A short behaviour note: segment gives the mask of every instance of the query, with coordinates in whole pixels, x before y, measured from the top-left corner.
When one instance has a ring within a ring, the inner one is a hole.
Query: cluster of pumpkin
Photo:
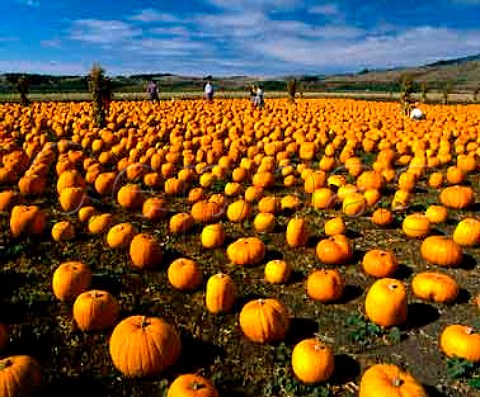
[[[131,222],[115,223],[115,212],[101,212],[95,202],[113,202],[119,211],[141,214],[148,222],[167,222],[171,234],[190,233],[195,223],[203,225],[200,240],[205,250],[223,247],[227,236],[223,221],[239,224],[251,219],[256,233],[268,233],[274,231],[279,213],[295,213],[305,206],[321,211],[339,208],[342,214],[325,223],[325,237],[316,244],[315,252],[320,262],[328,266],[347,264],[353,259],[353,245],[346,233],[345,219],[369,215],[373,224],[386,228],[415,201],[416,187],[426,179],[428,189],[439,189],[439,205],[431,205],[424,213],[406,214],[401,227],[407,237],[422,239],[421,256],[430,264],[446,267],[458,266],[462,262],[463,248],[480,244],[480,221],[469,217],[459,222],[452,236],[429,236],[432,226],[446,221],[450,212],[467,208],[475,202],[475,191],[465,183],[469,174],[478,170],[479,140],[476,128],[480,113],[461,111],[454,118],[441,107],[429,120],[419,123],[403,119],[392,104],[372,104],[346,100],[300,101],[295,110],[279,100],[274,110],[264,113],[250,109],[246,101],[224,100],[210,107],[192,100],[173,104],[113,103],[106,129],[93,128],[87,104],[37,104],[28,112],[14,105],[0,106],[0,114],[5,120],[0,129],[0,186],[0,211],[9,211],[12,238],[42,235],[48,226],[49,210],[23,201],[40,200],[49,190],[49,175],[56,175],[57,210],[65,219],[52,225],[51,236],[58,243],[76,238],[75,216],[92,236],[104,236],[109,248],[128,250],[132,266],[140,270],[155,269],[164,259],[161,241],[149,233],[138,233]],[[134,316],[117,323],[110,339],[110,354],[115,367],[128,376],[156,375],[177,361],[182,347],[176,329],[159,318]],[[73,316],[80,329],[91,332],[115,326],[120,309],[116,300],[108,291],[88,291],[92,272],[81,262],[62,263],[53,276],[53,292],[61,301],[74,301]],[[364,311],[370,320],[386,328],[407,322],[407,302],[404,284],[392,278],[399,265],[393,252],[378,249],[367,252],[361,263],[364,272],[378,279],[368,290]],[[261,343],[283,340],[289,328],[288,309],[275,298],[248,302],[239,313],[239,326],[250,340]],[[316,339],[308,339],[295,346],[292,357],[292,370],[305,384],[326,381],[333,374],[334,358],[332,349]],[[460,288],[451,276],[438,272],[417,273],[411,282],[415,297],[438,302],[453,302]],[[339,301],[346,285],[336,267],[311,271],[306,280],[307,295],[323,303]],[[235,300],[235,285],[228,274],[211,275],[206,286],[206,306],[210,313],[230,312]],[[480,339],[469,327],[451,324],[441,335],[441,346],[447,355],[480,361],[468,347]],[[267,249],[259,237],[244,236],[225,248],[230,263],[243,266],[261,264]],[[374,383],[386,378],[390,387],[400,388],[405,384],[421,389],[411,376],[392,366],[378,365],[365,372],[360,396],[374,396]],[[179,258],[169,265],[167,275],[172,286],[183,291],[196,290],[202,282],[202,268],[190,258]],[[309,216],[301,215],[289,219],[284,240],[293,249],[306,246],[309,238]],[[292,271],[290,263],[276,259],[265,265],[265,279],[272,283],[286,283]],[[388,207],[378,207],[388,184],[397,188]],[[183,379],[182,383],[214,390],[209,381],[196,378]],[[137,348],[142,339],[149,337],[150,355]],[[188,205],[167,219],[177,201]],[[371,167],[358,153],[373,155]],[[212,192],[219,182],[225,182],[223,193]],[[282,197],[271,192],[280,185],[285,191]],[[337,111],[343,108],[348,118]]]

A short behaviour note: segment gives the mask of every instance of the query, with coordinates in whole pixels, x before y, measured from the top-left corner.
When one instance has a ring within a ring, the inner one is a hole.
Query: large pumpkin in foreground
[[[215,387],[211,381],[199,375],[193,374],[184,374],[179,376],[173,381],[168,390],[167,397],[218,397],[219,395],[218,391]]]
[[[480,333],[475,332],[473,328],[464,325],[456,324],[451,324],[446,327],[441,334],[440,339],[440,346],[443,352],[449,357],[457,357],[474,362],[480,362]]]
[[[402,282],[395,279],[388,278],[384,278],[376,281],[370,288],[367,294],[365,302],[365,310],[368,318],[374,323],[383,327],[388,327],[400,325],[407,320],[407,297],[406,290]]]
[[[239,320],[240,327],[245,336],[252,341],[259,343],[268,343],[276,341],[280,341],[284,339],[289,328],[290,320],[288,311],[282,303],[274,299],[258,299],[249,302],[243,307],[240,313]]]
[[[173,326],[167,323],[162,318],[141,316],[138,315],[129,317],[120,322],[114,329],[109,342],[109,349],[111,358],[114,365],[122,374],[128,377],[138,377],[155,376],[161,373],[162,371],[176,363],[181,353],[181,343],[179,335]]]
[[[335,360],[332,349],[321,341],[315,338],[310,338],[299,342],[294,348],[292,354],[292,369],[297,378],[302,382],[308,384],[313,384],[326,381],[333,375]]]
[[[227,251],[227,255],[229,259],[233,264],[240,265],[254,265],[260,263],[263,259],[266,253],[266,249],[263,241],[256,237],[243,237],[232,243],[228,246]]]
[[[395,365],[389,364],[377,364],[370,367],[362,376],[360,384],[359,397],[429,397],[421,385],[410,373],[404,371]]]
[[[33,395],[34,391],[40,386],[42,379],[40,367],[36,360],[29,356],[23,355],[16,356],[11,356],[0,360],[0,396],[5,397],[27,397]]]

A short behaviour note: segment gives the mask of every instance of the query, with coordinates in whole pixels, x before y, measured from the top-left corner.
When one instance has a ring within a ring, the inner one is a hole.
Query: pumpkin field
[[[480,206],[480,105],[449,105],[421,104],[427,119],[415,122],[402,114],[399,103],[348,99],[302,98],[293,102],[283,98],[268,98],[262,111],[245,99],[159,101],[112,101],[104,129],[95,127],[89,102],[34,102],[28,106],[0,103],[0,396],[127,396],[267,397],[272,396],[449,397],[480,396]]]

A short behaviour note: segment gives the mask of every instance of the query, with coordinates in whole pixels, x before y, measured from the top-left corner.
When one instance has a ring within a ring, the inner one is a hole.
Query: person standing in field
[[[149,95],[151,101],[155,102],[159,100],[158,91],[158,89],[156,83],[152,80],[148,83],[147,88],[147,92]]]
[[[416,102],[410,110],[409,115],[410,119],[415,120],[421,120],[425,119],[425,115],[422,110],[418,107],[420,103]]]
[[[208,102],[212,102],[213,101],[214,93],[214,87],[212,83],[212,79],[210,75],[207,79],[207,83],[205,84],[204,89],[205,97]]]
[[[264,107],[264,92],[263,85],[259,85],[256,91],[256,94],[254,102],[254,106],[260,108],[258,109],[263,109]]]

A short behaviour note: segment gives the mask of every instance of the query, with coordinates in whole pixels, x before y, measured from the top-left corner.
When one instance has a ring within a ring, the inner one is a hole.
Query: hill
[[[333,75],[308,75],[286,76],[259,79],[251,76],[222,76],[214,78],[216,84],[219,90],[232,91],[242,91],[249,85],[261,79],[267,91],[286,91],[286,82],[290,79],[295,78],[300,81],[304,91],[357,91],[394,92],[399,91],[401,78],[407,74],[415,81],[414,90],[420,92],[420,84],[426,84],[428,90],[442,90],[448,83],[454,92],[471,92],[480,86],[480,53],[460,58],[444,60],[417,67],[399,68],[384,70],[363,70],[357,73]],[[112,85],[115,92],[141,92],[145,90],[146,83],[152,79],[156,81],[161,91],[168,92],[185,92],[201,90],[205,81],[204,77],[183,76],[168,73],[140,74],[126,76],[112,76]],[[84,92],[88,90],[88,79],[84,76],[57,76],[33,74],[26,74],[30,83],[30,91],[39,93],[62,92]],[[16,91],[15,84],[21,74],[17,73],[6,73],[0,75],[0,93],[11,93]]]

